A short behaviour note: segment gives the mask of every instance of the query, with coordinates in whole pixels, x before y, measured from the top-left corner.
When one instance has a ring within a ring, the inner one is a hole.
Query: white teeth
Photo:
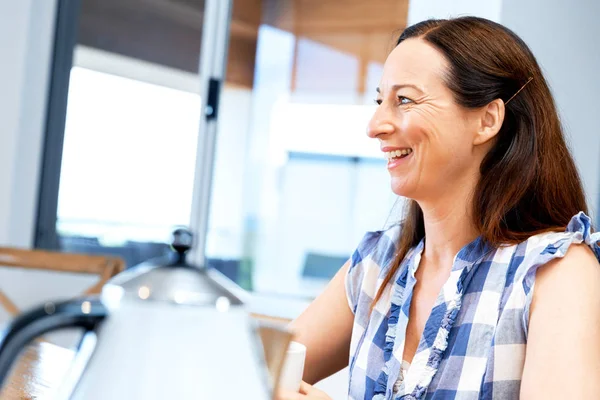
[[[412,153],[412,149],[408,148],[408,149],[397,150],[389,152],[385,152],[384,155],[386,159],[390,160],[394,158],[398,158]]]

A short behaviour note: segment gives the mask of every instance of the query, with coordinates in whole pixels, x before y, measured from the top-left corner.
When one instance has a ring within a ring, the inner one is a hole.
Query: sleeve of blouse
[[[381,230],[374,232],[367,232],[362,239],[352,255],[349,268],[345,278],[346,295],[350,309],[355,315],[362,289],[364,274],[363,261],[373,253],[382,234]]]
[[[527,270],[524,276],[522,285],[525,292],[526,297],[522,324],[527,335],[528,329],[529,317],[537,270],[542,266],[555,259],[564,257],[572,244],[578,244],[585,243],[591,248],[600,263],[600,246],[597,245],[600,240],[600,232],[592,233],[591,219],[584,213],[580,212],[572,218],[565,232],[554,235],[552,241],[544,247],[541,247],[541,253],[536,257],[535,261]]]

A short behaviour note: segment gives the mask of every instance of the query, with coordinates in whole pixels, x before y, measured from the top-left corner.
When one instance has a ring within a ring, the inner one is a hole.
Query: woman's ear
[[[481,114],[479,128],[473,142],[474,145],[480,145],[485,143],[494,138],[497,134],[502,126],[505,113],[505,103],[500,99],[495,99],[486,106],[481,109]]]

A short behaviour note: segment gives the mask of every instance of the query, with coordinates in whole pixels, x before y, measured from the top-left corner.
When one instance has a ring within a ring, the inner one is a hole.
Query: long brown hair
[[[480,170],[481,177],[473,193],[473,212],[474,222],[483,240],[495,247],[522,242],[533,235],[542,232],[563,230],[573,215],[581,211],[587,212],[586,200],[579,175],[566,143],[556,107],[548,85],[534,56],[526,44],[508,28],[486,19],[474,17],[463,17],[449,20],[427,20],[406,28],[397,41],[396,46],[409,38],[418,38],[427,42],[443,54],[450,65],[445,77],[446,85],[452,90],[456,103],[467,108],[480,108],[497,99],[505,101],[505,118],[493,146],[481,163]],[[415,201],[409,200],[394,261],[373,302],[377,303],[387,285],[396,273],[406,255],[425,235],[422,209]]]

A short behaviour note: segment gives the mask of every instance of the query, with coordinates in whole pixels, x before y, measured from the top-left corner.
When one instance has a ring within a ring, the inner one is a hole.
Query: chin
[[[404,181],[397,181],[392,177],[391,185],[391,189],[393,193],[399,196],[414,199],[416,194],[414,189],[411,185]]]

